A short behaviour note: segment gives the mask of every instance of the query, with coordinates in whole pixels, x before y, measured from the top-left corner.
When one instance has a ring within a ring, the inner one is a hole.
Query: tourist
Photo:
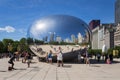
[[[114,54],[110,53],[109,57],[110,59],[111,64],[113,60],[113,55]]]
[[[63,67],[63,57],[61,49],[61,48],[60,46],[57,54],[57,63],[59,68],[60,66],[61,63]]]
[[[26,63],[28,52],[26,50],[23,54],[23,56],[22,63]]]
[[[52,52],[51,49],[48,55],[48,62],[52,64]]]
[[[97,55],[97,61],[100,62],[100,61],[101,56],[99,52]]]
[[[13,55],[8,62],[8,63],[12,65],[8,67],[8,70],[10,70],[14,69],[14,62],[12,61],[15,61],[16,55],[17,54],[13,54]]]
[[[88,54],[87,48],[85,48],[85,58],[86,64],[89,64],[90,66],[90,62]]]
[[[32,57],[30,53],[28,53],[27,56],[27,60],[28,67],[29,69],[30,65]]]
[[[107,54],[105,54],[105,63],[109,57],[109,55]]]
[[[106,61],[107,64],[111,64],[110,58],[108,57]]]

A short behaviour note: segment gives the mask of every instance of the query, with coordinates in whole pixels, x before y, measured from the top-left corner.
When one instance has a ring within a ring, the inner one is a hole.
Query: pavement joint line
[[[18,74],[19,73],[23,71],[21,70],[18,72],[17,72],[14,74],[8,77],[5,77],[4,80],[6,80],[13,77],[13,76]],[[31,72],[33,70],[28,71]],[[24,73],[27,74],[29,72]],[[18,77],[20,78],[22,76]],[[24,74],[23,75],[24,77]],[[18,79],[18,80],[19,80],[19,79]]]
[[[68,80],[70,80],[69,74],[68,73],[65,69],[66,68],[62,68],[66,71],[65,72],[68,78]]]
[[[48,70],[47,70],[45,75],[43,79],[44,80],[45,80],[48,73],[51,67],[49,66]]]
[[[27,74],[31,72],[32,71],[34,70],[32,69],[28,72],[27,72],[21,76],[20,76],[18,80],[20,80],[23,76],[24,78],[25,74]]]
[[[31,78],[30,80],[32,80],[38,72],[36,72]],[[43,70],[41,69],[46,65],[42,65],[42,66],[39,71]]]
[[[57,66],[56,69],[56,80],[58,80],[57,70]]]
[[[29,71],[24,74],[20,76],[18,80],[19,80],[27,74],[33,70],[31,70]]]
[[[21,70],[17,72],[12,75],[8,76],[9,77],[4,77],[4,80],[8,80],[6,79],[10,78],[19,73],[23,71]]]

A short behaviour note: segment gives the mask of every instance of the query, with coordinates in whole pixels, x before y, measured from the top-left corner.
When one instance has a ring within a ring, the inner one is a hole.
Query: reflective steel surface
[[[72,43],[74,42],[81,43],[85,42],[89,42],[91,38],[91,32],[86,23],[80,19],[72,16],[66,15],[54,15],[50,16],[44,17],[40,19],[35,21],[30,27],[28,31],[28,37],[35,39],[41,40],[47,42],[54,41],[63,42],[61,41],[66,42]]]

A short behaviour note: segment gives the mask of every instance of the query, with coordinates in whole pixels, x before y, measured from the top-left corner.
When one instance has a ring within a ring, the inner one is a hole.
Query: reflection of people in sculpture
[[[81,59],[81,55],[79,51],[78,58],[78,63],[80,63]]]
[[[53,54],[51,50],[50,51],[48,55],[48,62],[52,64],[52,54]]]
[[[48,62],[48,51],[46,54],[46,62]]]

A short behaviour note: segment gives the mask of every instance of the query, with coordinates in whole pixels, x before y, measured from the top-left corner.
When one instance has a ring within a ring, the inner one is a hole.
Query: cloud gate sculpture
[[[72,16],[66,15],[54,15],[50,16],[44,17],[40,19],[35,21],[30,27],[28,31],[27,37],[30,39],[28,43],[29,43],[30,47],[30,48],[35,54],[41,58],[45,58],[46,53],[50,52],[49,51],[49,50],[53,50],[51,51],[55,54],[53,56],[57,55],[56,54],[56,51],[58,47],[61,47],[63,50],[63,56],[65,61],[72,59],[74,59],[77,55],[77,54],[81,47],[80,44],[86,43],[90,43],[91,39],[91,32],[88,26],[85,22],[78,18]],[[74,52],[75,50],[76,52],[76,53]],[[56,59],[55,57],[54,59]],[[32,43],[34,44],[31,44]]]

